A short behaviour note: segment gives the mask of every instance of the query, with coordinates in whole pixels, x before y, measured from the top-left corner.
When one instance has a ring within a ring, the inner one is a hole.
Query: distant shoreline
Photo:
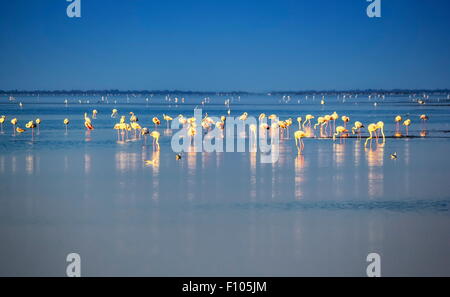
[[[450,94],[450,89],[392,89],[388,90],[382,89],[368,89],[364,90],[314,90],[292,91],[276,91],[258,92],[236,91],[193,91],[171,90],[0,90],[0,95],[28,95],[32,96],[43,95],[105,95],[109,96],[120,95],[144,95],[148,96],[155,95],[196,95],[213,96],[222,95],[226,96],[241,95],[328,95],[351,94],[363,94],[395,95],[434,94]]]

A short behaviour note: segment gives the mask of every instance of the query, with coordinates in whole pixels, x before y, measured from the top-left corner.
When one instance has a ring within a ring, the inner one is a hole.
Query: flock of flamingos
[[[343,124],[337,126],[335,122],[339,120],[339,115],[335,112],[332,114],[317,117],[317,123],[313,124],[314,116],[310,114],[296,119],[298,123],[298,130],[294,132],[295,143],[299,154],[303,154],[304,146],[303,138],[312,138],[316,137],[314,131],[319,129],[320,138],[331,138],[335,141],[338,136],[340,139],[350,137],[350,132],[360,139],[361,135],[362,129],[366,129],[369,134],[365,141],[365,147],[375,137],[378,144],[378,138],[382,137],[383,144],[385,143],[384,122],[371,123],[366,126],[361,121],[355,121],[352,127],[348,128],[350,117],[343,115],[340,118]],[[153,117],[152,121],[155,127],[154,131],[150,132],[149,128],[141,127],[137,116],[131,111],[127,122],[127,116],[121,115],[118,122],[112,127],[117,131],[118,141],[123,142],[130,140],[136,140],[150,135],[153,139],[153,149],[159,151],[160,147],[159,142],[160,134],[157,130],[161,123],[159,117]],[[200,124],[202,128],[207,131],[213,128],[224,130],[226,123],[227,116],[222,116],[216,121],[207,115],[198,124],[195,117],[186,117],[180,114],[176,119],[186,130],[188,136],[192,138],[197,134],[197,125]],[[263,113],[259,115],[260,131],[264,135],[268,130],[269,133],[278,130],[282,136],[285,131],[289,133],[290,126],[293,125],[293,119],[279,120],[276,114],[267,115]],[[13,130],[13,135],[24,133],[27,129],[31,130],[33,137],[35,128],[39,134],[41,122],[40,118],[30,121],[25,124],[25,129],[19,126],[17,117],[10,120]],[[393,119],[396,125],[396,129],[394,137],[403,137],[400,125],[404,126],[406,136],[408,136],[408,129],[411,124],[411,119],[404,119],[398,115]],[[94,109],[90,118],[86,112],[84,115],[84,126],[89,131],[94,129],[91,117],[96,120],[98,111]],[[256,137],[257,126],[253,123],[248,126],[252,136]],[[164,114],[163,118],[167,123],[167,128],[174,119],[170,116]],[[3,126],[6,121],[6,116],[2,115],[0,118],[1,133],[3,134]],[[67,135],[70,120],[66,117],[63,121]],[[248,113],[244,112],[238,119],[244,122],[248,119]],[[112,109],[111,118],[115,118],[119,117],[118,109]],[[428,119],[427,115],[423,114],[419,116],[423,126]],[[176,155],[177,160],[181,158],[181,155]],[[271,120],[271,124],[267,124],[267,119]],[[231,112],[228,108],[228,116]],[[397,156],[391,155],[392,159]]]

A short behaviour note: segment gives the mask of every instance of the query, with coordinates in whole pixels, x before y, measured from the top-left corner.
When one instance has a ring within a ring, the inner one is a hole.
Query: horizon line
[[[0,94],[37,94],[42,93],[65,94],[92,94],[97,93],[108,94],[141,94],[145,93],[152,94],[247,94],[251,95],[272,94],[304,94],[319,93],[323,94],[338,93],[403,93],[407,94],[416,93],[450,93],[450,88],[425,88],[419,89],[397,88],[390,89],[376,88],[369,88],[367,89],[340,89],[342,90],[330,89],[316,90],[312,89],[308,90],[280,90],[258,91],[245,91],[241,90],[219,91],[180,90],[176,89],[168,90],[151,90],[143,89],[139,90],[101,89],[74,89],[70,90],[66,89],[60,89],[48,90],[44,89],[26,90],[20,90],[16,89],[10,90],[0,90]]]

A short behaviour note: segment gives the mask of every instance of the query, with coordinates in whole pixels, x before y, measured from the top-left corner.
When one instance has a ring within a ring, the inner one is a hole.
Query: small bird
[[[113,109],[111,115],[112,118],[116,117],[118,113],[118,110],[117,109]]]
[[[98,112],[95,108],[92,112],[92,118],[95,119],[96,119],[96,117],[98,113]]]
[[[175,159],[176,157],[177,162],[179,160],[181,160],[182,156],[181,154],[176,154]]]
[[[397,154],[395,151],[394,153],[390,155],[390,158],[393,160],[397,160]]]
[[[417,104],[424,105],[425,103],[425,101],[421,100],[416,101],[419,103]]]

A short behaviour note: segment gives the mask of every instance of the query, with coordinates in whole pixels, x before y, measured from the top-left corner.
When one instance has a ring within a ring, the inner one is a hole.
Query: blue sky
[[[366,14],[367,1],[363,0],[208,0],[160,0],[82,0],[82,16],[79,20],[66,17],[66,8],[69,3],[64,0],[0,0],[0,89],[174,89],[208,91],[217,90],[241,90],[254,91],[283,90],[391,88],[450,88],[450,0],[382,0],[382,19],[369,19]]]

